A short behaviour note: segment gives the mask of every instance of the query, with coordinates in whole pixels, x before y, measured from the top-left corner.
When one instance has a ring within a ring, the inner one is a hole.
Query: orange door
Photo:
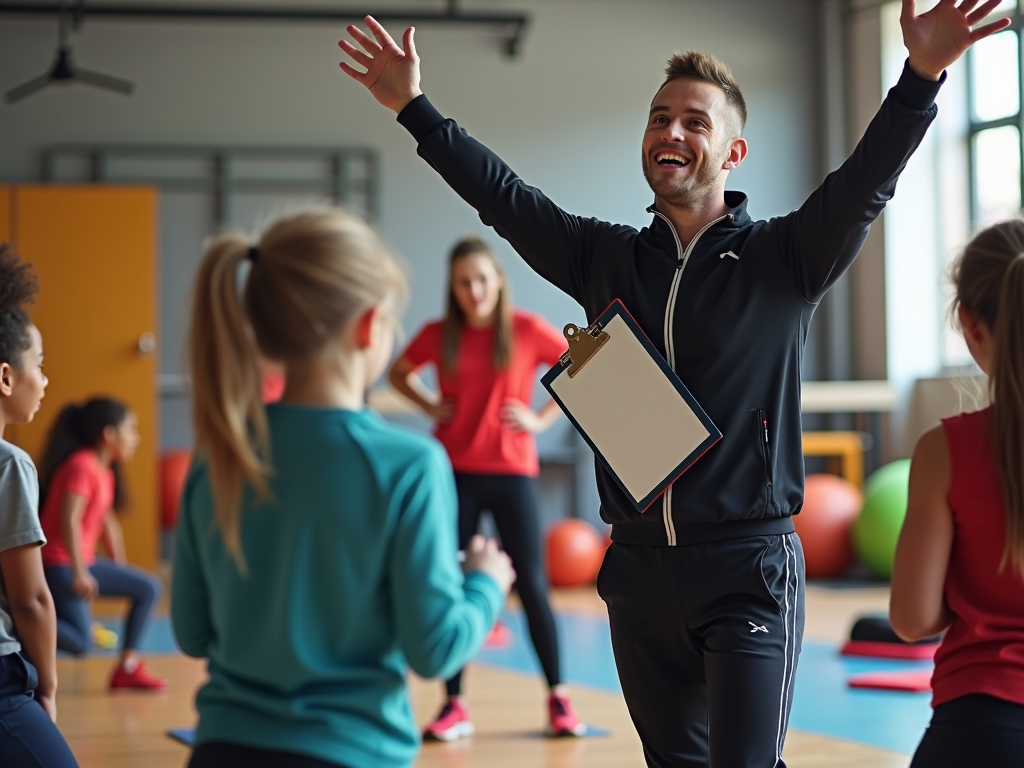
[[[11,196],[10,187],[0,186],[0,242],[9,242],[11,239]]]
[[[154,333],[156,320],[156,292],[157,192],[152,188],[99,186],[14,186],[13,190],[13,222],[16,247],[24,259],[33,263],[40,282],[40,294],[29,312],[42,333],[48,386],[42,409],[31,424],[20,426],[9,436],[38,461],[50,426],[64,405],[103,393],[127,402],[138,416],[142,441],[134,459],[124,468],[133,507],[122,519],[128,557],[135,564],[150,569],[155,568],[158,538],[156,360],[152,349],[139,342],[142,335]]]

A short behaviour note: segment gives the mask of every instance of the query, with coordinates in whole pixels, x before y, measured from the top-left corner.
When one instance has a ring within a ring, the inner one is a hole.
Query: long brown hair
[[[442,335],[442,365],[445,373],[450,376],[454,373],[458,356],[461,331],[466,322],[465,314],[456,300],[453,283],[454,266],[457,261],[473,256],[487,256],[504,282],[500,290],[496,307],[495,333],[492,357],[493,367],[497,370],[507,370],[511,363],[513,351],[513,325],[510,289],[502,264],[487,244],[477,236],[467,236],[454,245],[449,258],[449,275],[447,309]]]
[[[59,414],[48,435],[39,469],[40,495],[40,508],[42,508],[49,494],[54,477],[60,466],[78,450],[97,446],[103,438],[106,427],[119,428],[132,411],[125,402],[109,397],[94,397],[82,404],[72,403],[65,406]],[[128,509],[130,501],[123,469],[119,461],[113,461],[109,467],[114,477],[114,494],[112,507],[116,513],[123,513]]]
[[[240,535],[241,503],[244,485],[248,483],[262,500],[269,497],[268,479],[272,470],[267,419],[262,400],[262,379],[257,350],[267,358],[287,363],[305,360],[323,351],[336,335],[365,311],[405,292],[406,284],[401,267],[370,227],[354,216],[337,209],[314,209],[288,216],[273,223],[253,249],[244,234],[227,234],[214,239],[206,250],[196,278],[188,343],[192,391],[192,414],[197,449],[208,463],[217,523],[227,549],[244,572],[245,564]],[[252,263],[239,291],[240,268],[248,260]]]
[[[998,223],[978,233],[967,245],[953,266],[954,305],[963,307],[988,327],[994,338],[993,368],[989,382],[992,404],[994,451],[1002,488],[1006,519],[1006,543],[1001,568],[1008,564],[1024,580],[1024,220],[1013,219]]]

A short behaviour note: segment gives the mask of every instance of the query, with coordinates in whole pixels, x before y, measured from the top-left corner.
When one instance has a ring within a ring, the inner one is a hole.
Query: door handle
[[[157,345],[155,334],[151,332],[145,332],[139,336],[136,346],[138,355],[141,357],[150,356],[155,350]]]

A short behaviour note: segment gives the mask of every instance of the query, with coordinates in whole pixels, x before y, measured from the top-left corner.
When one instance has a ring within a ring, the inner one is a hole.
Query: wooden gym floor
[[[426,745],[416,764],[420,768],[600,768],[644,766],[640,744],[620,696],[579,686],[573,688],[574,703],[587,720],[612,731],[607,738],[547,741],[539,736],[544,720],[545,689],[539,678],[477,665],[470,670],[467,687],[477,732],[471,739],[447,745]],[[187,763],[187,749],[165,737],[166,729],[194,725],[193,693],[204,677],[204,664],[178,655],[155,655],[146,660],[150,669],[172,681],[169,694],[109,694],[105,688],[112,661],[109,657],[59,661],[58,723],[83,768],[179,768]],[[786,743],[785,758],[789,768],[906,768],[910,756],[791,729]],[[836,590],[808,587],[806,639],[840,643],[857,613],[886,610],[888,595],[885,588]],[[557,591],[552,599],[558,609],[604,616],[603,604],[592,590]],[[422,723],[434,713],[441,702],[441,685],[413,679],[410,684],[417,720]]]

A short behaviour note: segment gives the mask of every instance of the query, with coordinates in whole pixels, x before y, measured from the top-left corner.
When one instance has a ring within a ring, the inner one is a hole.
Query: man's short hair
[[[728,104],[735,109],[740,118],[740,130],[744,129],[747,119],[747,107],[743,96],[729,68],[722,62],[710,54],[699,51],[688,51],[674,54],[667,62],[665,70],[666,78],[661,87],[678,78],[689,78],[711,83],[719,87],[725,92]]]

